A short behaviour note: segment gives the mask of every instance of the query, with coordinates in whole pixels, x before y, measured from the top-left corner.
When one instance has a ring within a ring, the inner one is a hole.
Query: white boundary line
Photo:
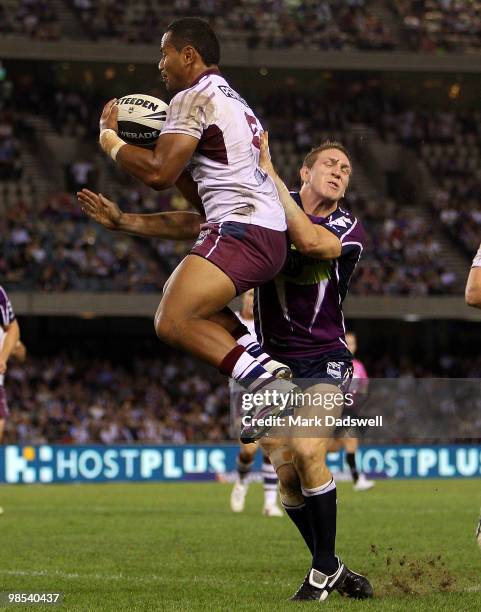
[[[232,580],[224,580],[220,581],[207,576],[199,576],[189,577],[177,576],[173,578],[157,575],[143,576],[139,577],[130,575],[118,574],[104,574],[100,573],[84,574],[64,572],[59,570],[52,571],[48,570],[8,570],[0,569],[0,574],[8,576],[43,577],[49,577],[53,578],[57,577],[74,580],[93,580],[119,582],[120,581],[134,583],[150,584],[154,582],[169,583],[175,582],[196,583],[206,583],[214,585],[219,583],[232,584]],[[460,589],[441,591],[444,593],[472,593],[481,592],[481,583],[464,589]],[[263,581],[262,584],[269,584],[275,586],[275,580]],[[427,596],[431,593],[427,593],[417,596],[420,598]],[[251,584],[250,580],[247,579],[243,582]],[[279,581],[279,584],[284,584],[284,581]],[[237,577],[236,581],[240,582]]]

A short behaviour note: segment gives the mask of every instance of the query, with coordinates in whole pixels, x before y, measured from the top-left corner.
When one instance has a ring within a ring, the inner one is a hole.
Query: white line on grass
[[[207,576],[190,576],[188,577],[176,576],[175,579],[164,576],[154,575],[138,577],[119,574],[105,574],[99,573],[87,574],[71,573],[58,570],[53,571],[45,570],[6,570],[0,569],[0,574],[14,576],[39,577],[58,577],[66,579],[79,580],[93,580],[119,582],[119,581],[135,583],[148,584],[155,582],[170,583],[174,582],[203,583],[213,584],[214,583],[224,583],[232,584],[232,580],[225,580],[213,579]],[[454,591],[452,592],[463,592],[467,593],[476,592],[481,592],[481,584],[477,584],[466,588]],[[262,581],[263,584],[270,584],[274,585],[276,581]],[[251,583],[247,578],[245,581],[240,581]],[[235,580],[239,583],[239,577]]]
[[[8,570],[0,569],[0,574],[12,576],[41,577],[58,577],[66,579],[79,580],[92,580],[117,582],[119,581],[140,584],[149,584],[153,582],[160,582],[164,583],[181,582],[191,583],[194,582],[211,584],[220,582],[222,583],[231,584],[231,580],[224,580],[214,579],[208,576],[193,576],[188,577],[176,576],[175,579],[167,576],[152,575],[139,577],[120,574],[107,574],[99,573],[87,574],[71,573],[58,570],[53,571],[47,570]],[[263,581],[262,584],[275,584],[275,581]],[[241,582],[251,583],[251,581],[247,578]]]

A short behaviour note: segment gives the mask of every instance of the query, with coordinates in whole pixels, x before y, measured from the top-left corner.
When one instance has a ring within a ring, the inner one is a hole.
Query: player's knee
[[[280,481],[279,486],[279,496],[283,505],[287,508],[294,508],[300,506],[304,503],[304,499],[300,488],[294,488],[287,485]]]
[[[326,457],[325,446],[319,439],[313,442],[304,440],[300,443],[296,444],[292,450],[293,452],[293,462],[296,468],[297,469],[302,472],[315,466],[317,467],[321,467],[325,466],[325,459]]]
[[[282,465],[278,470],[277,473],[279,480],[279,495],[284,506],[289,507],[295,507],[304,504],[299,477],[292,463]]]
[[[251,444],[243,444],[240,449],[239,456],[240,460],[245,463],[248,463],[254,460],[255,455],[258,449],[258,445],[253,443]]]
[[[179,326],[177,321],[172,317],[167,315],[164,309],[160,305],[154,319],[154,325],[157,336],[159,339],[171,345],[176,345],[179,335]]]
[[[300,481],[297,473],[293,464],[292,463],[288,463],[281,466],[277,471],[277,475],[279,480],[280,486],[282,486],[285,491],[291,493],[300,492]]]

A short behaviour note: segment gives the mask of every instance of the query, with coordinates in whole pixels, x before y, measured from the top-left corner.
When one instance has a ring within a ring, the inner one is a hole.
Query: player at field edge
[[[2,443],[4,434],[5,423],[9,413],[6,393],[4,386],[4,379],[7,369],[9,360],[13,357],[21,361],[25,360],[26,350],[20,339],[20,329],[11,303],[5,290],[0,285],[0,444]],[[0,507],[0,514],[3,514],[3,508]]]
[[[358,470],[356,463],[356,455],[359,445],[358,438],[345,436],[335,439],[329,448],[329,452],[337,451],[341,448],[345,448],[346,460],[350,471],[353,482],[353,487],[354,491],[359,492],[370,490],[375,486],[375,482],[366,478],[364,474]],[[352,363],[353,367],[353,382],[349,388],[350,393],[366,393],[369,385],[369,378],[362,362],[355,358]],[[347,332],[345,335],[347,346],[353,357],[355,357],[357,350],[357,335],[353,332]]]
[[[100,146],[123,169],[152,188],[162,190],[177,184],[185,195],[201,204],[206,218],[195,245],[169,278],[155,316],[155,332],[164,342],[187,351],[215,367],[251,392],[274,389],[284,393],[296,392],[296,386],[287,380],[279,380],[241,346],[228,330],[215,320],[214,315],[226,310],[228,317],[233,316],[227,307],[234,297],[273,278],[283,266],[287,250],[286,219],[273,182],[258,166],[261,124],[244,99],[232,89],[219,71],[220,49],[217,37],[207,22],[197,18],[181,18],[170,23],[162,37],[159,70],[168,91],[173,95],[161,133],[153,151],[128,144],[117,135],[117,108],[115,98],[105,105],[100,120]],[[265,393],[266,403],[252,411],[256,414],[277,415],[283,408],[270,402]]]
[[[329,392],[348,385],[352,374],[352,354],[347,350],[341,303],[345,296],[350,277],[361,255],[363,231],[357,219],[338,205],[348,186],[351,173],[350,160],[343,146],[337,143],[326,143],[307,154],[300,172],[302,187],[300,193],[291,195],[270,164],[267,137],[263,134],[264,168],[273,175],[286,214],[292,244],[286,266],[276,279],[256,289],[256,327],[262,346],[257,348],[290,365],[294,375],[303,378],[328,379],[332,384],[317,385],[316,391]],[[334,589],[347,597],[363,598],[372,597],[372,588],[366,578],[349,570],[335,555],[336,518],[336,487],[325,461],[330,438],[301,438],[295,436],[290,440],[260,442],[267,451],[279,477],[281,499],[288,515],[299,530],[313,556],[312,565],[303,584],[292,599],[299,600],[324,600]],[[99,194],[84,190],[78,194],[83,211],[94,220],[110,229],[161,238],[181,239],[187,237],[176,224],[178,219],[191,220],[192,239],[199,228],[203,218],[195,213],[125,214],[111,201]],[[232,319],[225,311],[215,318],[246,346],[252,344],[253,338],[237,318]]]
[[[241,443],[237,460],[237,479],[231,492],[230,501],[231,510],[236,513],[243,512],[249,484],[248,478],[252,468],[259,446],[255,443]],[[277,502],[278,478],[267,454],[263,452],[262,472],[264,496],[262,514],[268,517],[282,517],[283,513]],[[254,314],[253,310],[254,300],[254,291],[250,290],[242,295],[242,301],[241,310],[236,315],[255,340],[255,344],[258,344],[254,326]],[[265,353],[262,357],[260,354],[257,358],[263,364],[270,360],[270,356]]]
[[[477,308],[481,308],[481,245],[480,245],[476,254],[473,259],[471,268],[468,277],[465,292],[466,303],[470,306]],[[481,548],[481,515],[476,530],[476,538],[479,545]]]
[[[465,292],[466,303],[470,306],[478,308],[481,308],[481,244],[473,260],[471,268],[468,277]]]

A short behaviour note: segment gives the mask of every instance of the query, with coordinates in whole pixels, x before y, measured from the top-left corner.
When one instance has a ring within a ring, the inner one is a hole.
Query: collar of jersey
[[[193,87],[199,83],[201,79],[205,77],[206,76],[215,74],[221,76],[221,73],[219,69],[215,68],[210,68],[205,71],[199,75],[189,87],[189,88]]]
[[[345,212],[338,206],[335,211],[332,212],[328,217],[318,216],[313,215],[308,213],[306,213],[309,218],[314,221],[322,221],[326,220],[330,221],[334,217],[336,217]],[[293,199],[304,212],[305,212],[303,207],[301,198],[299,192],[290,192],[290,194]]]

